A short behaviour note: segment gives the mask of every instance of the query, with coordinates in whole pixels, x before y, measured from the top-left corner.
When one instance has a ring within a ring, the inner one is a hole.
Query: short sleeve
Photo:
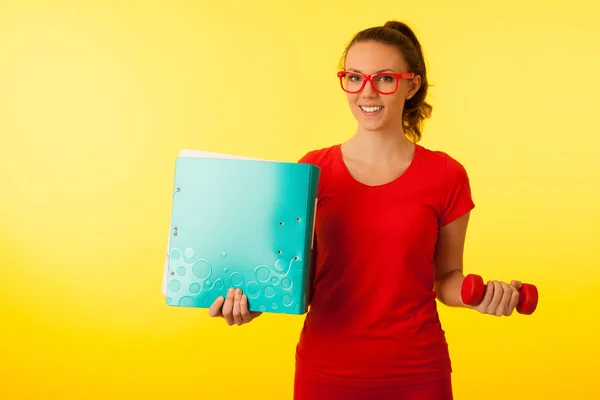
[[[315,162],[315,158],[316,150],[315,152],[314,150],[307,153],[299,159],[297,163],[306,164],[314,164]]]
[[[464,166],[449,156],[447,156],[445,171],[445,177],[443,185],[442,208],[440,215],[440,219],[439,223],[440,227],[450,223],[473,209],[475,205],[472,197],[469,177]]]

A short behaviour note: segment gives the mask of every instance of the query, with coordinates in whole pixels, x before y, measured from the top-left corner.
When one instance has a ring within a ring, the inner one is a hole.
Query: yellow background
[[[598,98],[600,91],[597,18],[600,7],[592,1],[353,1],[176,1],[0,1],[0,374],[0,398],[116,398],[291,399],[294,351],[303,317],[265,315],[244,327],[227,327],[222,320],[210,320],[205,310],[168,308],[160,291],[169,217],[174,161],[181,147],[295,161],[309,150],[344,141],[356,127],[334,74],[345,43],[357,30],[395,18],[409,22],[421,39],[428,64],[434,113],[425,130],[422,145],[448,152],[467,166],[476,203],[469,230],[465,256],[466,270],[490,279],[519,279],[539,285],[540,301],[536,314],[502,319],[440,306],[453,358],[456,399],[591,399],[600,398],[598,327],[600,192]]]

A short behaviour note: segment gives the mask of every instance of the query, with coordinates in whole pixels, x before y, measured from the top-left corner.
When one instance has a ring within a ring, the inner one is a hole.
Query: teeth
[[[362,109],[367,112],[374,112],[379,110],[383,108],[382,106],[378,106],[370,107],[360,106],[361,108]]]

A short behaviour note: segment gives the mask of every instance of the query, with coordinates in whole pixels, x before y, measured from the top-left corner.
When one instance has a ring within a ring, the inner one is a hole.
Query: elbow
[[[450,307],[460,307],[464,305],[461,296],[461,289],[464,278],[462,270],[458,269],[450,271],[443,276],[437,278],[434,284],[434,291],[435,291],[437,300],[443,304]]]

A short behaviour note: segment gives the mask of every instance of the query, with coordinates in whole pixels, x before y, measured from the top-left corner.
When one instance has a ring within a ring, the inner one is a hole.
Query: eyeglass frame
[[[387,95],[396,93],[398,89],[399,85],[399,81],[403,79],[411,79],[415,77],[415,73],[410,72],[402,73],[384,72],[373,74],[365,74],[357,72],[351,71],[340,71],[336,73],[340,80],[340,84],[343,90],[348,93],[355,94],[361,92],[365,87],[367,82],[371,82],[371,87],[378,93],[383,95]],[[375,86],[373,79],[377,77],[382,75],[389,76],[394,76],[396,79],[396,86],[393,92],[382,92],[378,90]],[[361,87],[356,91],[350,91],[345,89],[343,85],[343,77],[348,74],[358,75],[364,78]]]

